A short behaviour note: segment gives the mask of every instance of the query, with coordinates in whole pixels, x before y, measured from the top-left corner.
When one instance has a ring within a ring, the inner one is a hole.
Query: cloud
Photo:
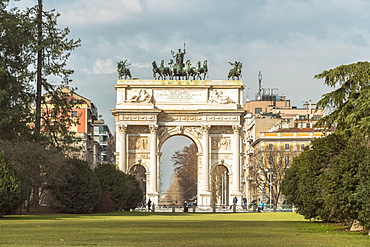
[[[168,61],[171,57],[170,51],[182,48],[185,42],[187,51],[185,59],[190,59],[194,63],[208,59],[209,79],[226,79],[230,66],[227,62],[236,60],[243,62],[243,82],[247,89],[244,95],[253,98],[258,86],[257,74],[261,70],[263,75],[263,86],[279,88],[279,93],[285,94],[296,106],[302,106],[302,102],[311,99],[316,102],[330,88],[323,87],[322,82],[313,80],[314,75],[336,66],[367,60],[370,53],[370,30],[368,26],[370,22],[370,1],[364,0],[283,0],[250,0],[246,1],[234,0],[225,1],[221,0],[104,0],[52,0],[44,2],[45,9],[56,9],[60,14],[59,27],[70,27],[72,38],[81,38],[83,46],[73,51],[68,66],[75,70],[74,81],[81,94],[93,100],[112,127],[114,122],[109,112],[115,104],[115,92],[113,86],[117,81],[116,62],[127,58],[131,64],[130,69],[133,76],[145,79],[152,79],[151,61]],[[29,6],[36,4],[35,0],[24,0],[14,3]]]

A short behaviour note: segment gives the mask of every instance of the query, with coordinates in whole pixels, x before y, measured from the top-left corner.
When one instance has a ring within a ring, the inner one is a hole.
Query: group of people
[[[196,201],[192,202],[194,203],[188,204],[187,200],[186,202],[185,200],[183,205],[184,209],[184,212],[188,212],[189,205],[190,206],[196,205]],[[258,205],[258,212],[263,213],[264,211],[264,207],[265,205],[263,201],[261,201]],[[152,201],[149,199],[147,203],[148,211],[152,211],[152,205]],[[245,198],[243,198],[243,207],[244,209],[248,209],[247,203],[247,199]],[[235,205],[236,206],[238,201],[237,197],[234,197],[233,200],[233,205]],[[256,205],[257,203],[255,199],[251,204],[252,206],[253,204]],[[232,207],[231,205],[230,208]],[[176,202],[177,204],[177,201]]]

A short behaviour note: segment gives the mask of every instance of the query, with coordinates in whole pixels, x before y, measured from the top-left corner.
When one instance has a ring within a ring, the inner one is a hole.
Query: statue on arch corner
[[[132,79],[132,77],[129,69],[128,66],[132,64],[128,63],[130,64],[126,64],[127,60],[126,58],[126,60],[118,62],[117,66],[117,70],[119,79],[128,79],[126,78]]]

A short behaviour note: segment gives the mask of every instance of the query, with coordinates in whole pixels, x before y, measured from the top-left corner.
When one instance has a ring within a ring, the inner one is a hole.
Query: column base
[[[211,193],[207,191],[204,191],[198,195],[198,205],[201,206],[210,206],[211,204],[211,195],[212,195]]]
[[[160,204],[159,203],[159,193],[156,191],[150,191],[152,192],[148,192],[147,195],[147,201],[149,198],[152,202],[153,203],[156,205]]]

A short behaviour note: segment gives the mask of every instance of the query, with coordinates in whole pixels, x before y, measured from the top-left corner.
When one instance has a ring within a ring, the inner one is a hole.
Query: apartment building
[[[244,108],[246,112],[243,130],[243,147],[244,151],[243,162],[243,189],[249,202],[256,202],[263,201],[268,204],[281,204],[285,201],[280,191],[281,183],[287,170],[291,166],[294,157],[298,156],[311,141],[322,136],[326,133],[323,129],[316,128],[315,124],[325,113],[321,110],[315,110],[315,104],[308,100],[301,109],[290,105],[290,101],[284,96],[278,96],[277,90],[269,89],[263,89],[256,95],[256,99],[246,102]]]
[[[100,163],[102,148],[99,143],[94,140],[94,122],[97,121],[98,110],[94,103],[90,100],[73,91],[69,87],[65,87],[60,90],[67,95],[74,104],[74,106],[70,114],[73,120],[77,120],[78,124],[69,125],[68,130],[73,131],[78,139],[73,145],[74,147],[79,149],[79,151],[72,152],[67,155],[78,158],[89,162],[91,168],[93,168],[99,163]],[[46,104],[42,104],[42,112],[51,111],[51,113],[54,108],[53,102],[46,97]]]
[[[105,123],[104,119],[99,119],[95,121],[94,122],[94,140],[98,143],[99,143],[102,149],[102,151],[100,157],[100,162],[103,163],[109,163],[110,161],[108,160],[107,151],[108,141],[112,136],[109,126]]]

